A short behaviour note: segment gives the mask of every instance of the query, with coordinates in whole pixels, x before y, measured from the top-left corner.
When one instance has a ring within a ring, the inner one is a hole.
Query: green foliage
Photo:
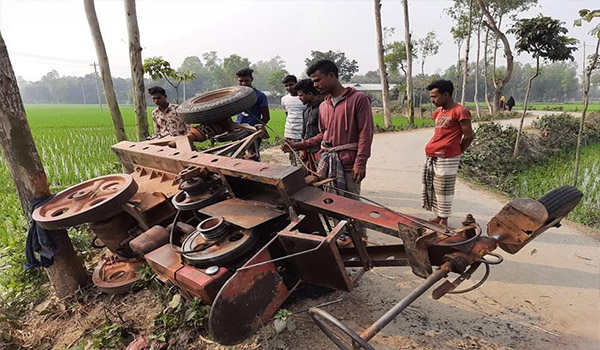
[[[196,77],[196,73],[184,69],[176,70],[172,68],[169,62],[160,57],[152,57],[144,60],[143,65],[143,70],[154,80],[165,79],[167,83],[173,87],[176,91],[176,100],[178,101],[179,96],[178,89],[182,81],[191,81]]]
[[[190,336],[197,333],[201,330],[205,328],[208,320],[210,306],[206,305],[199,299],[195,299],[184,301],[180,294],[175,294],[165,309],[155,316],[155,328],[151,338],[162,341],[167,341],[171,346],[181,341],[175,334],[180,332],[184,329],[191,333],[189,338],[194,339]],[[187,341],[190,339],[183,339]]]
[[[476,129],[474,143],[463,155],[463,161],[461,172],[466,177],[496,188],[512,196],[525,196],[539,197],[549,190],[560,185],[572,183],[573,179],[574,147],[576,143],[579,120],[565,113],[560,115],[546,115],[537,119],[533,124],[536,133],[523,133],[521,146],[522,151],[519,157],[513,159],[512,152],[517,132],[516,128],[495,123],[483,123]],[[600,141],[600,119],[590,114],[582,140],[582,144],[587,145],[582,168],[583,179],[582,186],[586,199],[577,213],[573,214],[572,218],[586,224],[598,225],[597,216],[599,218],[597,200],[600,189],[597,176],[598,164],[598,145]],[[561,169],[554,174],[553,169]]]
[[[273,71],[267,81],[269,87],[269,91],[274,92],[281,96],[285,93],[285,88],[283,84],[282,85],[282,80],[285,76],[289,74],[287,70],[283,69],[278,69],[280,70]]]
[[[574,23],[575,26],[582,26],[583,22],[584,21],[588,22],[592,22],[595,18],[600,18],[600,9],[591,10],[585,9],[581,9],[583,10],[579,10],[579,14],[580,18],[575,20]],[[597,25],[590,30],[590,35],[595,36],[599,39],[600,39],[600,25]]]
[[[385,51],[384,60],[391,74],[399,74],[399,69],[405,72],[404,65],[407,59],[406,45],[404,41],[395,41],[385,46]],[[412,49],[412,53],[413,57],[417,57],[417,47],[413,42]]]
[[[357,61],[348,59],[344,52],[338,51],[334,51],[330,50],[326,52],[316,51],[311,51],[311,57],[305,59],[305,63],[307,67],[308,67],[320,60],[328,60],[333,61],[337,65],[339,72],[339,77],[341,81],[349,81],[355,73],[359,70]]]
[[[570,38],[565,35],[568,31],[560,20],[554,19],[540,14],[538,17],[519,19],[508,31],[508,33],[514,34],[517,39],[515,46],[517,52],[527,52],[537,59],[543,59],[551,61],[555,61],[574,60],[573,53],[578,48],[572,45],[579,43],[577,39]]]
[[[93,350],[106,350],[110,349],[123,348],[134,339],[133,329],[128,328],[120,325],[109,320],[106,320],[97,328],[91,331],[91,343],[84,349]]]

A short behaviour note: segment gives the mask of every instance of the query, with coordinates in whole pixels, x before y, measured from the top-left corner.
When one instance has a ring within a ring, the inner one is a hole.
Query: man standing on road
[[[320,132],[312,138],[297,143],[289,144],[293,150],[304,150],[320,146],[320,159],[317,172],[320,178],[334,178],[333,184],[335,188],[359,195],[361,188],[361,181],[365,178],[367,161],[371,154],[371,150],[374,128],[370,99],[364,94],[351,87],[344,88],[338,80],[338,68],[333,61],[326,60],[320,60],[308,68],[307,72],[316,89],[327,94],[324,102],[319,105],[319,124]],[[343,192],[345,196],[357,199],[359,197]],[[361,234],[366,238],[366,230],[361,228]]]
[[[284,136],[287,142],[298,142],[302,140],[302,135],[303,113],[305,106],[299,98],[294,86],[297,82],[297,78],[293,75],[286,75],[281,82],[284,84],[285,90],[289,93],[281,98],[281,104],[285,110],[286,116]],[[295,154],[290,152],[290,163],[295,166],[298,165]]]
[[[452,100],[453,86],[452,81],[444,80],[438,80],[428,85],[427,89],[430,93],[431,102],[437,107],[432,116],[435,121],[434,135],[425,147],[426,158],[422,178],[422,206],[427,210],[432,211],[437,215],[432,221],[444,225],[448,225],[448,219],[451,214],[457,171],[460,163],[461,155],[470,145],[474,136],[471,123],[471,114],[462,106]]]
[[[251,125],[262,124],[266,124],[270,120],[270,116],[267,98],[265,94],[252,86],[253,76],[253,70],[249,68],[239,70],[236,74],[238,85],[245,86],[253,88],[255,93],[256,93],[257,99],[256,103],[247,111],[245,111],[237,115],[236,122],[239,123],[243,123]]]
[[[148,89],[148,93],[152,96],[152,100],[157,107],[152,112],[152,116],[154,127],[154,133],[152,138],[170,136],[177,136],[186,135],[190,127],[190,126],[184,123],[179,117],[176,110],[178,106],[177,104],[172,104],[168,102],[166,92],[162,87],[155,86]]]
[[[319,107],[322,101],[319,92],[315,89],[311,79],[303,79],[294,85],[294,90],[297,91],[299,99],[306,107],[303,112],[303,118],[301,139],[306,140],[316,136],[319,132]],[[300,153],[300,157],[303,162],[310,171],[317,172],[317,167],[318,159],[316,155],[319,150],[319,146],[299,152]]]

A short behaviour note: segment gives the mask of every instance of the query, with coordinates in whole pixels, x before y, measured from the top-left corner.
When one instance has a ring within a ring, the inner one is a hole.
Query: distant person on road
[[[265,94],[252,86],[253,78],[253,70],[249,68],[239,70],[236,74],[238,85],[245,86],[253,88],[255,93],[256,93],[257,99],[256,103],[247,111],[245,111],[237,115],[236,122],[239,123],[243,123],[251,125],[263,124],[267,124],[270,119],[270,115],[267,98]]]
[[[168,103],[166,92],[162,87],[155,86],[148,89],[148,93],[152,96],[152,100],[157,107],[152,112],[152,116],[154,127],[154,133],[152,138],[157,138],[168,136],[179,136],[186,135],[190,127],[179,118],[176,111],[178,106],[177,104]]]
[[[512,111],[512,109],[515,105],[515,101],[513,97],[511,96],[510,96],[506,103],[506,105],[508,109],[508,111]]]
[[[309,79],[303,79],[294,85],[294,89],[298,94],[300,100],[306,107],[303,112],[303,120],[301,138],[303,140],[309,139],[319,134],[319,107],[322,101],[319,93],[315,88],[311,80]],[[316,173],[318,161],[317,152],[319,151],[319,147],[313,147],[313,148],[301,151],[300,152],[300,157],[305,166],[312,171]]]
[[[333,61],[321,60],[308,67],[307,72],[316,89],[327,94],[324,101],[319,105],[319,133],[312,138],[290,145],[293,150],[305,150],[320,146],[320,158],[317,172],[320,178],[333,178],[334,189],[340,189],[348,192],[341,192],[346,197],[358,199],[361,191],[361,183],[366,175],[366,165],[371,153],[371,147],[373,139],[374,126],[370,100],[365,94],[350,87],[344,88],[339,81],[338,74],[338,68]],[[363,226],[359,231],[366,241],[366,230]]]
[[[447,80],[438,80],[428,85],[427,89],[430,93],[431,102],[438,108],[434,111],[432,117],[435,121],[434,135],[425,147],[426,158],[422,175],[422,205],[426,210],[433,211],[436,216],[431,221],[447,226],[451,212],[455,188],[456,176],[462,154],[470,145],[474,136],[471,123],[471,116],[468,110],[452,100],[453,88],[452,82]]]
[[[303,112],[306,107],[300,99],[294,87],[297,82],[297,78],[293,75],[287,75],[282,79],[282,83],[288,93],[281,98],[281,102],[286,114],[284,137],[287,142],[298,142],[302,140]],[[291,165],[298,166],[296,157],[294,153],[289,153]]]
[[[506,101],[506,97],[504,96],[502,96],[499,102],[499,106],[500,110],[506,110],[505,101]]]

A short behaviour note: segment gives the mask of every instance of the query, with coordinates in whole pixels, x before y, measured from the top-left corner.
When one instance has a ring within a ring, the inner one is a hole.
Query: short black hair
[[[239,77],[249,77],[253,78],[253,74],[254,70],[249,68],[243,68],[236,72],[236,76]]]
[[[426,88],[429,92],[430,91],[437,88],[440,93],[448,93],[452,96],[454,88],[452,82],[448,80],[436,80],[428,85]]]
[[[329,60],[320,60],[308,67],[306,72],[308,76],[309,76],[318,71],[324,74],[328,74],[333,72],[336,78],[338,78],[339,71],[338,68],[334,62]]]
[[[296,76],[287,74],[282,80],[283,85],[284,84],[292,82],[295,83],[297,83],[297,79]]]
[[[158,94],[160,94],[166,97],[166,92],[162,87],[158,86],[153,86],[148,89],[148,93],[151,95]]]
[[[309,79],[304,79],[297,82],[294,86],[294,90],[298,91],[302,91],[304,93],[311,93],[314,95],[319,95],[319,93],[314,86],[312,81]]]

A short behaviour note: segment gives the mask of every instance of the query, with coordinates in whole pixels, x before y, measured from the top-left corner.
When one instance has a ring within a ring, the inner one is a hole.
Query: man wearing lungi
[[[444,225],[448,225],[448,219],[451,214],[452,204],[455,188],[456,176],[462,154],[470,145],[474,136],[471,123],[471,116],[469,111],[452,99],[453,89],[452,81],[445,80],[438,80],[428,85],[427,89],[430,93],[431,102],[438,108],[433,112],[432,117],[435,121],[434,135],[425,147],[426,158],[422,176],[422,205],[426,210],[433,211],[436,216],[431,221]]]

